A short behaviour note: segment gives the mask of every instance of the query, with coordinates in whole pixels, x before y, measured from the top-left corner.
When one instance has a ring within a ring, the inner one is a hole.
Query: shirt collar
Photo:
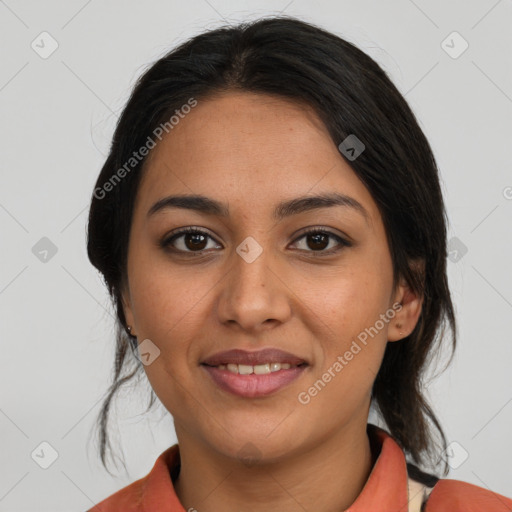
[[[353,504],[345,512],[387,512],[391,510],[407,512],[408,508],[408,497],[407,484],[408,476],[405,456],[401,448],[396,442],[385,430],[368,423],[367,430],[373,452],[377,457],[368,479],[361,492]]]
[[[368,479],[361,492],[353,504],[345,512],[388,512],[392,510],[407,512],[408,506],[407,481],[407,470],[406,461],[403,451],[393,438],[384,430],[372,424],[367,424],[367,430],[375,462]],[[152,469],[144,480],[143,493],[143,512],[186,512],[175,493],[171,476],[177,473],[180,462],[179,445],[175,444],[169,448],[159,456]]]

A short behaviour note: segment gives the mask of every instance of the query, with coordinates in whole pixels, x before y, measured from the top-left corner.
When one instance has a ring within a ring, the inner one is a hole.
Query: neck
[[[310,509],[319,512],[338,512],[350,507],[362,490],[373,467],[374,459],[367,434],[365,424],[348,425],[321,444],[292,458],[267,464],[263,462],[253,466],[246,466],[238,460],[221,458],[218,453],[207,448],[177,429],[181,463],[180,473],[174,485],[178,497],[186,510],[197,510],[201,512],[214,512],[219,510],[234,512],[250,508],[254,512],[266,512],[270,510],[280,510],[284,512],[303,512]]]

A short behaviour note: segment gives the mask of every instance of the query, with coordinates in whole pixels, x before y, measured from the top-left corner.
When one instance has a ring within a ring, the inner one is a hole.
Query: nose
[[[291,292],[283,278],[276,259],[272,257],[270,249],[266,248],[254,261],[247,260],[234,251],[232,257],[232,265],[220,284],[221,290],[218,298],[217,311],[220,322],[226,325],[236,326],[241,330],[255,333],[285,323],[291,316],[291,303],[290,298]]]

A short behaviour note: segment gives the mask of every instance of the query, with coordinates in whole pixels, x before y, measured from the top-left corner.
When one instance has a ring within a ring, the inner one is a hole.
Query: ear
[[[132,336],[136,336],[136,328],[135,323],[132,306],[131,298],[129,290],[129,286],[127,284],[123,284],[120,292],[122,307],[124,314],[127,326],[131,326],[131,331],[129,332]]]
[[[423,302],[423,294],[416,293],[405,280],[401,279],[394,295],[393,304],[401,304],[401,308],[394,307],[396,312],[395,317],[391,321],[388,328],[388,341],[392,342],[401,340],[407,337],[414,329],[421,313]],[[419,266],[418,270],[421,274],[423,279],[424,273],[424,266],[423,262],[414,262],[413,266]]]

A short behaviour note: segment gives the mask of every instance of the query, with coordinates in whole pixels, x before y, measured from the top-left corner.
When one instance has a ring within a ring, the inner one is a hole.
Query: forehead
[[[310,106],[273,96],[243,92],[229,92],[200,101],[153,149],[146,163],[143,178],[139,188],[138,203],[147,210],[152,203],[168,193],[201,194],[233,203],[262,202],[270,206],[285,198],[291,198],[317,192],[336,191],[356,197],[372,215],[378,215],[377,209],[368,191],[339,152],[326,127]]]

